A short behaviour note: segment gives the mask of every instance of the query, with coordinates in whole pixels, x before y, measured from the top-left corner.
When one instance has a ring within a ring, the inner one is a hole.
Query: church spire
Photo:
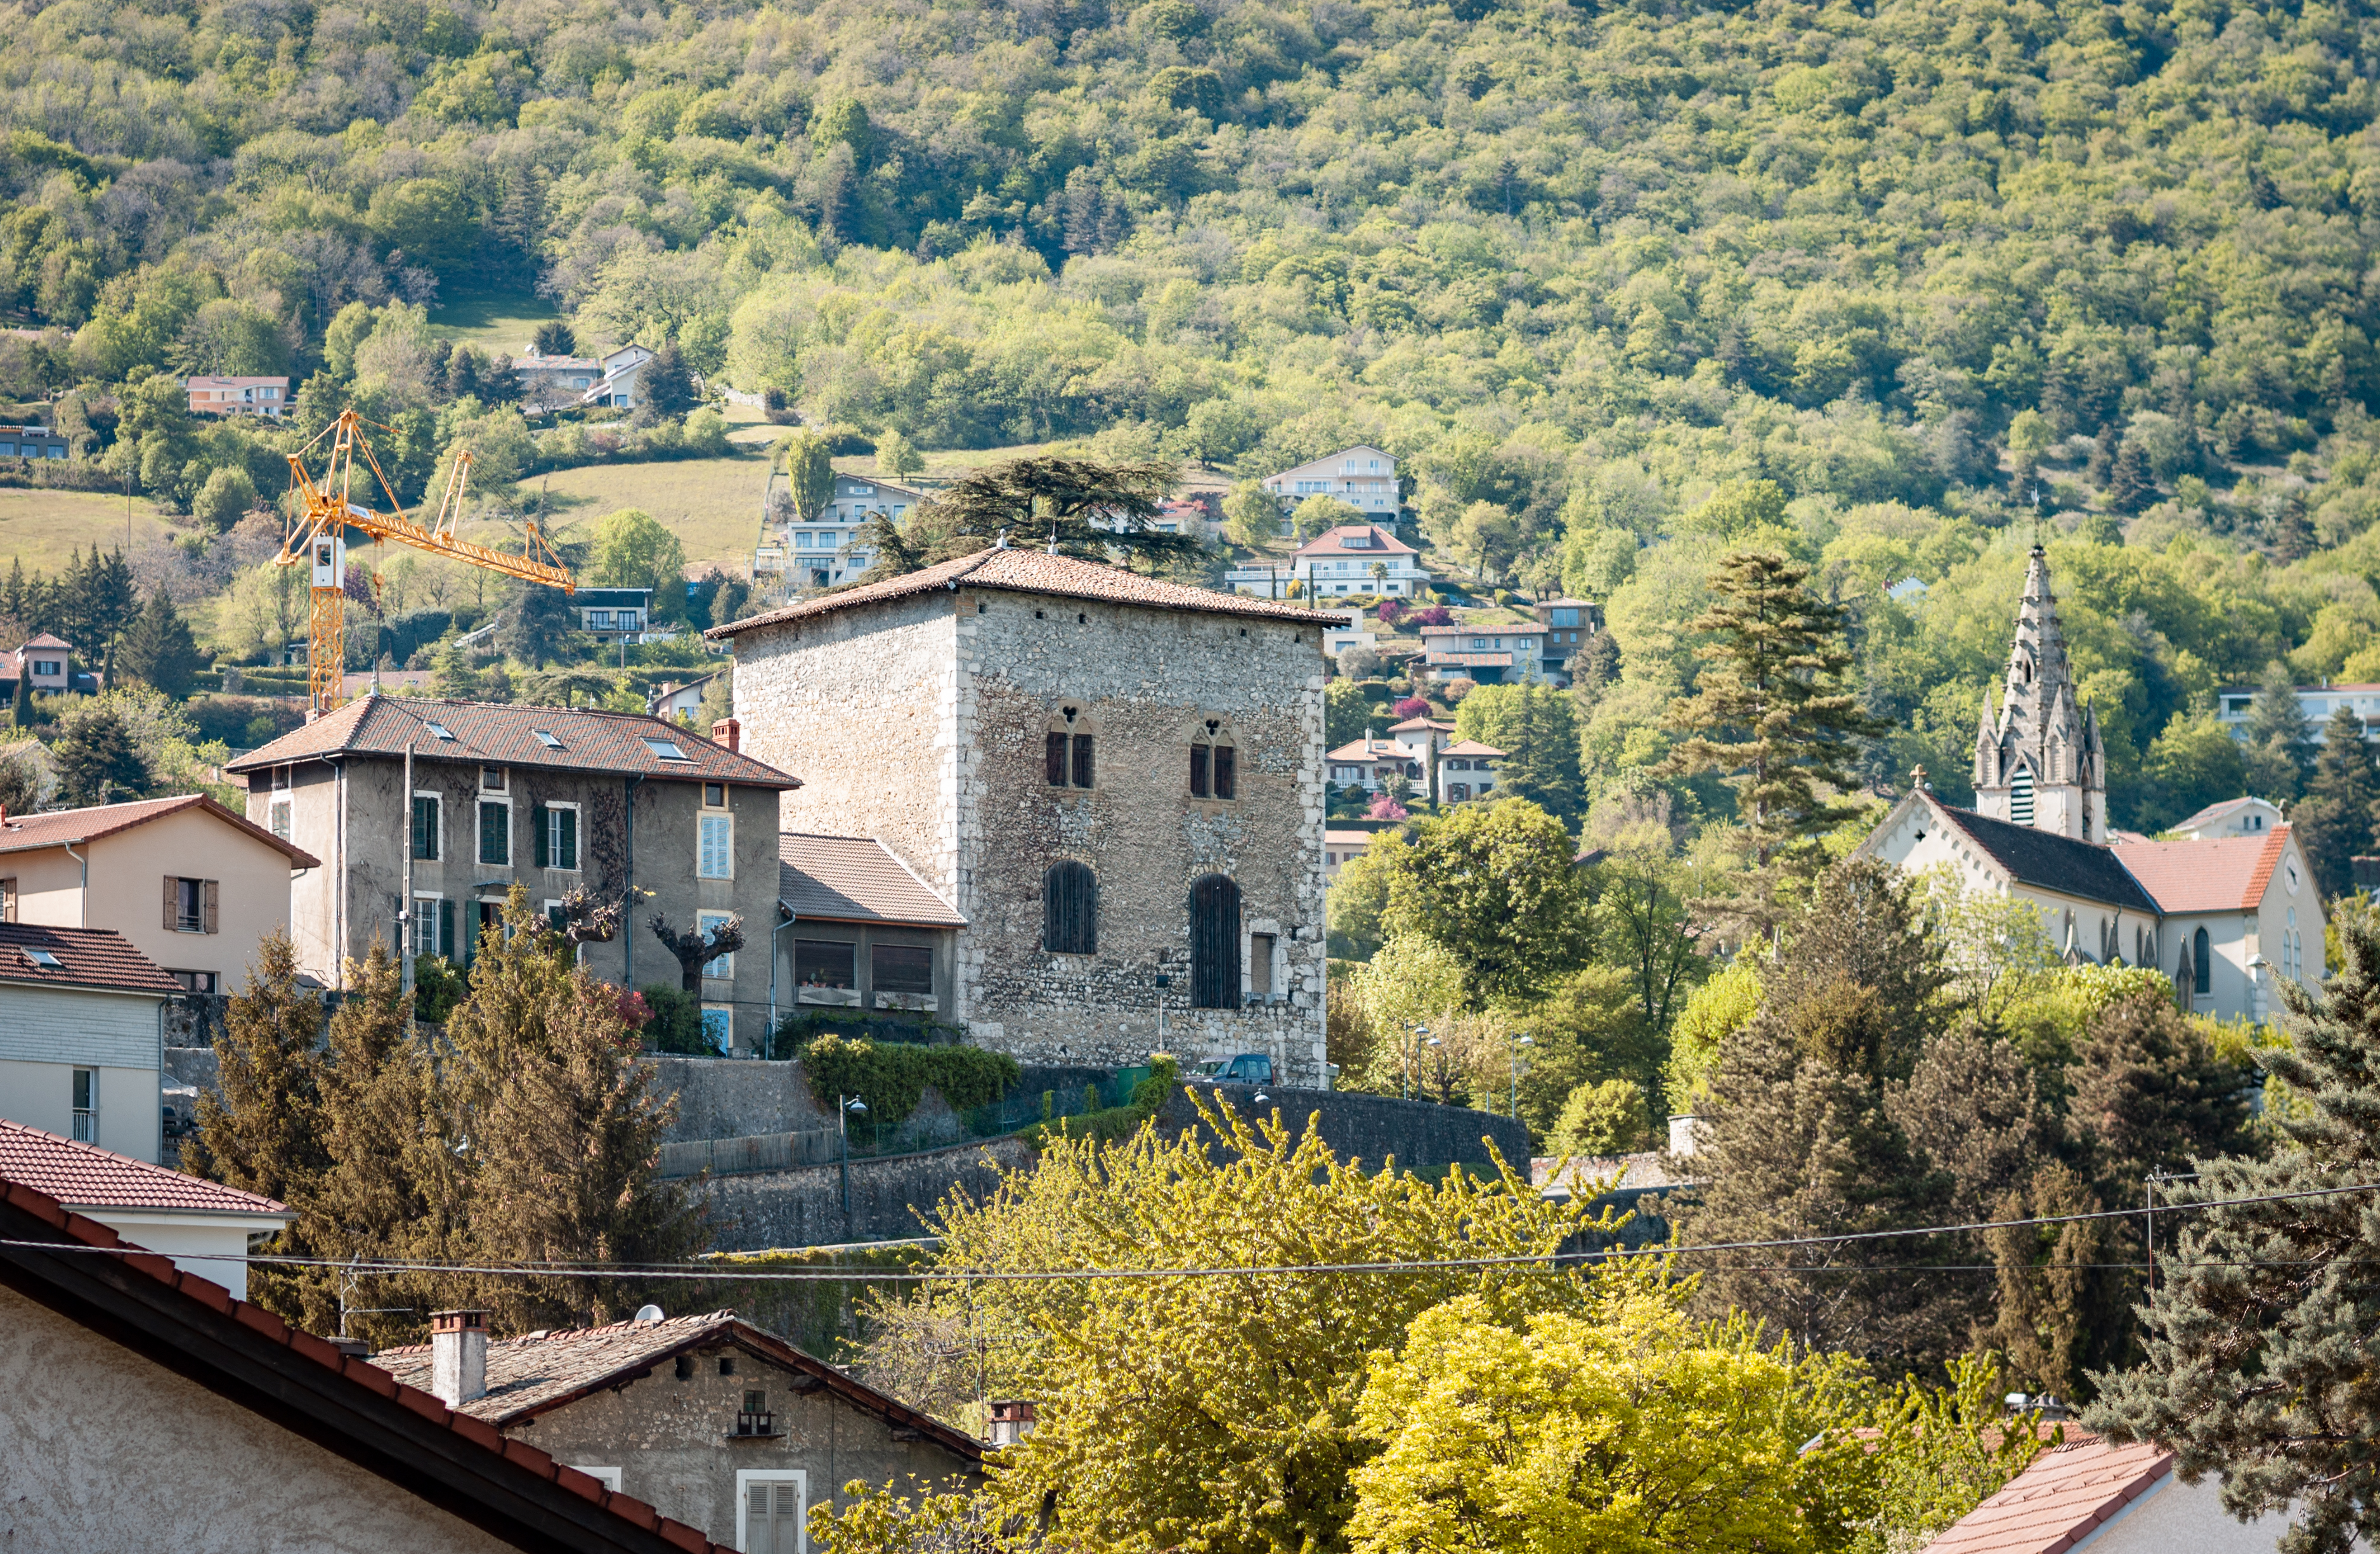
[[[1975,783],[1979,813],[2098,844],[2107,841],[2104,767],[2095,716],[2081,705],[2063,639],[2046,552],[2037,540],[2030,552],[1997,723],[1991,721],[1987,703],[1985,726],[1978,734]]]

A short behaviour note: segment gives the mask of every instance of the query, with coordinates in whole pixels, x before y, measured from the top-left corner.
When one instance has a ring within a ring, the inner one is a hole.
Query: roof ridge
[[[46,1143],[65,1146],[70,1155],[87,1156],[136,1169],[141,1174],[163,1176],[200,1184],[211,1189],[251,1200],[267,1211],[288,1212],[288,1206],[268,1196],[209,1179],[191,1175],[97,1146],[78,1141],[15,1120],[0,1118],[0,1132],[31,1135]],[[0,1187],[15,1179],[7,1177],[6,1162],[0,1162]]]
[[[880,837],[871,834],[868,839],[880,848],[922,889],[940,902],[955,916],[962,916],[955,904],[927,880],[893,848]]]

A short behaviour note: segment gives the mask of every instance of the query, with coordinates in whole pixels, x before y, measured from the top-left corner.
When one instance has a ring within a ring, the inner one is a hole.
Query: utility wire
[[[997,1270],[941,1269],[694,1269],[670,1265],[589,1265],[563,1263],[450,1264],[417,1261],[310,1258],[271,1254],[179,1254],[189,1261],[326,1268],[383,1273],[462,1273],[523,1277],[763,1282],[877,1281],[929,1282],[1033,1282],[1064,1281],[1426,1272],[1505,1267],[1574,1267],[1641,1257],[1665,1257],[1732,1251],[1766,1251],[1889,1239],[2136,1218],[2139,1208],[1843,1233],[1807,1237],[1473,1257],[1347,1263],[1203,1267]],[[2380,1190],[2380,1182],[2168,1205],[2168,1212],[2283,1202]],[[112,1255],[164,1255],[138,1247],[99,1247],[83,1244],[0,1239],[0,1246]],[[1798,1272],[1879,1270],[1919,1271],[1921,1266],[1898,1264],[1761,1265]],[[2297,1266],[2301,1264],[2251,1262],[2226,1266]],[[1945,1269],[1979,1269],[1988,1265],[1939,1265]]]

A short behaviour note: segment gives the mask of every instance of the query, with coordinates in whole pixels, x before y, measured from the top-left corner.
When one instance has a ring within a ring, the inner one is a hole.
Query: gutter
[[[62,844],[67,856],[75,859],[80,867],[80,882],[79,886],[79,928],[88,929],[88,883],[89,859],[73,851],[78,842],[87,845],[87,839],[78,838],[72,841]]]

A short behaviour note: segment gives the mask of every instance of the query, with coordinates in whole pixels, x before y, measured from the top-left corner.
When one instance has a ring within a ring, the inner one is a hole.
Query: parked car
[[[1261,1053],[1243,1053],[1229,1058],[1209,1062],[1202,1077],[1209,1083],[1266,1086],[1272,1083],[1272,1063],[1269,1055]]]

